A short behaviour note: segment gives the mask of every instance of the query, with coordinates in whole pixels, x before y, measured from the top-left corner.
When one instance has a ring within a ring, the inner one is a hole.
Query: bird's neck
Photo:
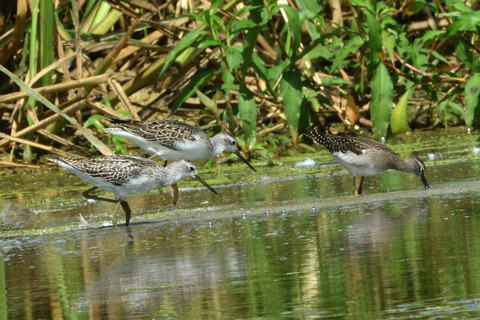
[[[399,160],[396,164],[396,169],[401,171],[411,173],[415,173],[416,164],[416,160],[411,158],[412,159],[403,159],[399,158]]]
[[[224,150],[225,152],[225,145],[221,142],[222,137],[218,135],[216,135],[211,138],[210,139],[211,143],[211,147],[215,155],[221,154]]]
[[[162,186],[160,187],[170,186],[175,184],[182,178],[175,168],[175,166],[169,165],[163,169],[161,181],[160,182]]]

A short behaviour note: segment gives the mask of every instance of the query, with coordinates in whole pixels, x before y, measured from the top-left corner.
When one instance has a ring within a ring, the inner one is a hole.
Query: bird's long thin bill
[[[237,149],[234,153],[245,163],[254,171],[256,172],[256,170],[247,160]]]
[[[195,174],[195,178],[200,182],[212,192],[216,194],[218,194],[218,192],[205,182],[200,176],[196,175]]]
[[[422,181],[425,187],[425,189],[429,188],[430,187],[424,175],[421,176],[421,181]]]

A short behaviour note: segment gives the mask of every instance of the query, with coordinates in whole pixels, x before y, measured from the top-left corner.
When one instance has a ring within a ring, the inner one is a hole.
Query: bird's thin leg
[[[179,197],[179,191],[177,183],[175,183],[175,184],[171,186],[173,193],[173,205],[176,205],[177,202]]]
[[[356,195],[360,195],[362,191],[361,188],[362,188],[361,183],[362,185],[362,178],[364,177],[358,176],[354,176],[353,179],[353,194]]]
[[[113,213],[113,220],[112,220],[114,228],[118,228],[117,218],[116,214],[117,214],[119,204],[121,205],[126,215],[126,226],[128,226],[131,218],[131,209],[129,206],[128,202],[122,199],[113,199],[101,197],[94,195],[92,195],[89,193],[99,188],[93,187],[83,192],[82,194],[85,198],[90,199],[109,202],[116,203]]]
[[[126,226],[128,226],[131,218],[131,210],[128,203],[124,200],[120,200],[120,203],[126,215]]]
[[[103,201],[115,203],[119,202],[118,201],[117,199],[113,199],[101,197],[100,196],[92,195],[89,193],[99,188],[96,187],[93,187],[83,192],[82,195],[87,199],[89,199]]]
[[[364,177],[362,176],[356,176],[353,178],[354,186],[354,195],[360,195],[362,192],[363,181]]]

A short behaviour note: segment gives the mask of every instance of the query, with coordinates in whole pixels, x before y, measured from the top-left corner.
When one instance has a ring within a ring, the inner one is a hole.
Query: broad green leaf
[[[329,48],[328,47],[324,45],[319,43],[319,44],[310,47],[306,47],[302,53],[304,59],[311,60],[319,58],[327,59],[331,59],[333,55]],[[335,59],[337,58],[335,55]]]
[[[373,1],[371,0],[351,0],[350,3],[354,6],[362,7],[363,8],[367,9],[370,13],[374,14],[375,12],[375,6]]]
[[[271,96],[275,99],[276,99],[276,94],[273,88],[275,84],[276,79],[270,79],[269,74],[264,61],[260,58],[256,52],[253,52],[252,59],[252,63],[253,67],[258,75],[265,81],[266,87]]]
[[[454,21],[447,29],[447,36],[452,36],[456,34],[461,31],[476,31],[479,29],[480,21],[480,12],[471,12],[471,13],[459,16]]]
[[[353,53],[356,53],[363,44],[364,43],[363,39],[359,36],[356,36],[349,40],[348,40],[347,44],[337,52],[336,52],[334,61],[330,69],[334,72],[338,72],[339,69],[343,67],[345,60],[346,57]]]
[[[254,100],[253,93],[247,88],[245,84],[241,84],[239,92],[239,98],[238,102],[239,114],[240,118],[241,118],[244,131],[244,135],[247,141],[250,136],[255,135],[256,122],[257,118],[257,106]]]
[[[348,85],[352,85],[352,82],[348,80],[343,79],[338,77],[333,77],[331,78],[326,78],[322,79],[322,84],[331,86],[335,85],[342,86]]]
[[[393,95],[393,85],[387,69],[383,63],[378,65],[378,66],[373,78],[371,86],[371,99],[370,108],[371,118],[373,122],[373,132],[376,139],[379,139],[386,136],[392,107]]]
[[[193,95],[196,91],[196,90],[201,88],[209,81],[221,71],[219,70],[206,69],[195,74],[192,78],[188,84],[182,91],[175,101],[170,110],[167,117],[175,113],[185,101]]]
[[[289,127],[292,136],[295,140],[298,135],[300,124],[301,111],[302,101],[302,91],[301,82],[302,82],[300,74],[297,70],[293,69],[289,69],[284,72],[280,84],[280,92],[283,99],[284,105],[284,111],[287,123]]]
[[[200,100],[210,112],[216,115],[218,115],[218,110],[217,105],[214,101],[204,94],[199,90],[195,90],[195,92],[197,96]]]
[[[465,1],[459,0],[446,0],[445,2],[449,9],[448,11],[450,12],[455,11],[460,11],[461,14],[467,14],[472,12],[472,9],[466,5]]]
[[[461,38],[457,37],[453,37],[452,41],[455,43],[455,52],[460,60],[465,63],[466,66],[471,69],[470,72],[475,73],[480,72],[480,62],[477,55],[473,51],[467,43]]]
[[[224,0],[213,0],[212,2],[211,0],[211,5],[210,10],[212,11],[216,11],[216,9],[218,9],[222,4],[223,6]]]
[[[367,67],[369,76],[371,76],[376,69],[380,62],[380,53],[382,46],[382,35],[381,24],[377,20],[373,13],[366,12],[367,20],[369,27],[369,35],[368,39],[367,48],[370,53],[370,60]]]
[[[408,119],[407,107],[408,99],[411,93],[412,89],[408,89],[402,96],[396,105],[392,112],[390,120],[390,127],[393,134],[399,134],[410,130]]]
[[[214,38],[210,37],[204,39],[200,42],[199,43],[197,47],[200,49],[203,49],[209,47],[219,46],[220,44],[220,42]]]
[[[179,41],[175,47],[170,53],[163,66],[162,70],[160,71],[160,75],[164,73],[171,63],[176,59],[180,52],[181,52],[187,48],[192,46],[199,38],[206,35],[205,31],[196,30],[188,33]],[[196,44],[195,47],[197,47]]]
[[[318,1],[316,0],[296,0],[295,2],[297,5],[299,12],[299,16],[300,16],[302,20],[312,19],[316,17],[316,15],[320,13],[321,9],[321,8]]]
[[[426,5],[426,1],[424,0],[414,0],[410,2],[405,11],[406,11],[406,14],[409,15],[409,16],[417,13],[424,9]]]
[[[250,19],[258,25],[258,27],[250,29],[248,33],[246,34],[244,39],[243,58],[244,62],[241,69],[242,77],[244,77],[247,75],[248,69],[251,65],[253,51],[257,42],[258,35],[260,31],[261,25],[263,21],[263,14],[265,7],[263,1],[259,0],[252,0],[250,3],[253,8],[249,11],[250,15]]]
[[[292,45],[291,47],[292,51],[292,55],[291,59],[293,62],[296,58],[301,41],[302,31],[302,26],[297,11],[291,7],[286,5],[280,5],[279,7],[283,9],[288,18],[288,27],[290,34],[293,39]]]
[[[233,23],[231,29],[230,28],[230,33],[233,34],[247,30],[255,28],[258,26],[256,23],[251,20],[241,20]]]
[[[228,70],[230,70],[234,76],[237,72],[240,66],[243,62],[242,47],[236,46],[228,46],[226,50],[226,60],[228,64]]]
[[[480,123],[480,110],[477,110],[479,105],[480,85],[480,73],[476,73],[469,79],[465,87],[465,121],[467,126],[471,127],[474,123],[477,127]]]

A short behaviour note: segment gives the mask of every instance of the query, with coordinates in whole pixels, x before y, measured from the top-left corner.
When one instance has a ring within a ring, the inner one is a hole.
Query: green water
[[[407,137],[389,144],[404,156],[410,155],[410,147],[426,161],[426,176],[432,187],[426,191],[417,177],[395,171],[365,179],[364,196],[351,196],[352,179],[325,151],[279,160],[274,167],[254,161],[259,173],[254,175],[247,167],[222,165],[221,177],[215,176],[215,167],[199,173],[221,193],[217,197],[193,181],[180,184],[181,192],[178,207],[171,207],[169,192],[162,198],[156,192],[127,198],[134,213],[131,227],[97,228],[111,220],[112,203],[87,203],[81,196],[81,191],[90,187],[68,172],[53,170],[2,173],[0,211],[0,319],[316,319],[321,318],[378,319],[426,318],[431,319],[480,318],[480,182],[477,178],[480,168],[477,151],[478,136],[460,133],[453,135]],[[293,164],[308,157],[322,163],[314,168],[295,168]],[[91,226],[81,224],[79,213]]]

